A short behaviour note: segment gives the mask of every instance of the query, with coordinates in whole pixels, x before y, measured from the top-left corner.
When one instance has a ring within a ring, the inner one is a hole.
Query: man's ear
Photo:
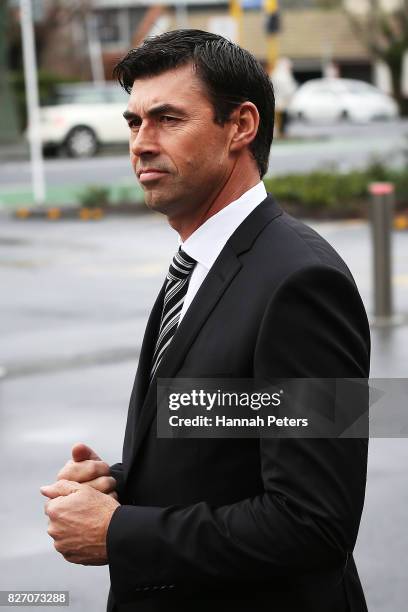
[[[233,127],[233,131],[230,143],[230,150],[236,152],[248,146],[255,138],[258,130],[260,118],[259,117],[259,113],[255,105],[251,101],[246,101],[234,110],[231,116],[230,120]]]

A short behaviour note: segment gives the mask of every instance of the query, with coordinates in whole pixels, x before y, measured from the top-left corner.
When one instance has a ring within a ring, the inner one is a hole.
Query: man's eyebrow
[[[167,103],[163,103],[165,104],[160,104],[152,107],[145,113],[149,116],[156,116],[160,114],[167,113],[173,113],[179,115],[185,116],[186,115],[185,111],[178,107],[174,105]],[[126,120],[134,119],[139,120],[140,116],[136,113],[134,113],[126,109],[123,114],[123,115]]]
[[[139,119],[139,117],[138,115],[127,110],[126,109],[123,113],[123,117],[127,120],[134,119]]]

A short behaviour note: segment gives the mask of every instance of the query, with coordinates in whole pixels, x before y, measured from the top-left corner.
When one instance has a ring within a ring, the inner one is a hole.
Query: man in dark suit
[[[335,251],[316,232],[285,214],[259,181],[266,171],[273,132],[274,100],[269,78],[249,53],[219,36],[199,31],[186,30],[167,33],[147,41],[124,58],[115,71],[121,83],[131,94],[125,117],[129,123],[131,163],[145,192],[147,206],[166,215],[182,241],[148,321],[129,409],[122,462],[110,467],[83,443],[73,447],[73,459],[59,472],[57,484],[41,489],[48,500],[49,531],[59,552],[69,561],[86,564],[109,564],[112,586],[107,609],[121,611],[207,610],[214,603],[226,610],[270,610],[276,612],[363,612],[367,608],[352,555],[363,506],[366,476],[367,446],[366,438],[216,439],[168,439],[156,435],[157,381],[162,378],[220,378],[273,380],[277,378],[367,378],[369,371],[369,331],[364,308],[349,270]]]

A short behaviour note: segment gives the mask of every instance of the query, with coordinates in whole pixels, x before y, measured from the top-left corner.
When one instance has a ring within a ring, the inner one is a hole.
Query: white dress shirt
[[[197,229],[184,243],[180,242],[183,250],[197,262],[191,276],[188,288],[180,315],[179,323],[180,323],[206,276],[228,240],[237,228],[254,209],[268,196],[263,181],[247,191],[238,199],[232,202],[210,218]]]

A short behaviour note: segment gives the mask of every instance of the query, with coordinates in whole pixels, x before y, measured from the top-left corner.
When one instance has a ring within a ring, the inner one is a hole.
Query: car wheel
[[[58,147],[55,145],[46,145],[44,146],[43,147],[43,154],[45,158],[53,158],[57,156],[58,154]]]
[[[92,129],[85,126],[79,126],[72,129],[65,141],[65,149],[70,157],[81,158],[91,157],[95,155],[98,148],[98,144],[96,136]]]

